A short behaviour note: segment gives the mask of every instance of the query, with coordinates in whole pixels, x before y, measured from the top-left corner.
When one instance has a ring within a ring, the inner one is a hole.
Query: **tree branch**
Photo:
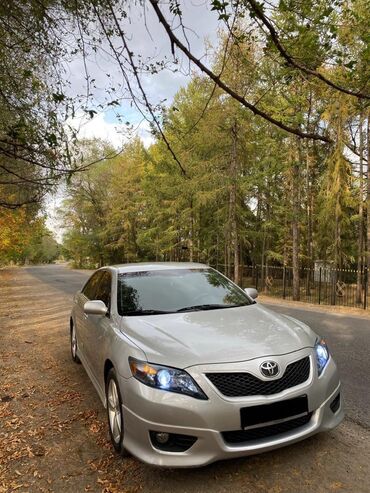
[[[23,206],[28,205],[40,203],[43,198],[45,194],[40,194],[32,197],[33,198],[23,200],[23,201],[11,203],[11,202],[0,200],[0,207],[2,207],[6,209],[9,209],[14,210]]]
[[[234,99],[240,102],[243,106],[247,108],[255,114],[261,117],[267,121],[287,132],[298,136],[302,138],[307,138],[328,143],[332,143],[332,141],[329,137],[314,133],[306,133],[295,127],[291,127],[269,115],[252,104],[226,84],[223,80],[201,62],[201,60],[195,57],[177,37],[173,32],[169,24],[165,18],[158,4],[158,0],[149,0],[157,16],[159,21],[163,26],[171,42],[177,46],[198,68],[210,78],[222,89]]]
[[[137,68],[133,59],[132,53],[129,48],[124,34],[119,23],[115,13],[111,4],[109,4],[110,8],[115,24],[123,43],[126,52],[128,56],[129,62],[133,70],[134,75],[143,98],[146,106],[158,130],[170,153],[175,161],[178,165],[183,175],[186,176],[186,172],[184,168],[174,152],[166,136],[163,131],[161,126],[152,108],[142,85],[138,72]]]
[[[265,26],[269,31],[272,42],[289,65],[307,74],[317,78],[329,86],[341,92],[362,99],[370,99],[370,95],[364,94],[360,92],[356,92],[341,86],[333,82],[320,73],[315,70],[310,69],[299,63],[293,56],[289,54],[280,41],[278,33],[263,12],[263,10],[259,4],[254,0],[246,0],[249,4],[251,9],[256,16]]]

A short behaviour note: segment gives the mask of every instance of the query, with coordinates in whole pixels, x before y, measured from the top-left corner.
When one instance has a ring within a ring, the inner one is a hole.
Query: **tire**
[[[116,451],[123,456],[129,455],[123,445],[124,427],[122,409],[122,399],[116,374],[114,368],[111,368],[106,379],[106,388],[107,416],[110,439],[113,446]]]
[[[71,323],[70,336],[70,342],[71,356],[73,361],[78,364],[82,364],[77,354],[77,338],[74,325],[72,321]]]

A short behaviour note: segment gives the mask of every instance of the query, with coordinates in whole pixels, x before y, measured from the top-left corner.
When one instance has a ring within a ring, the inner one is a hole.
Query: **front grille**
[[[307,424],[311,420],[312,413],[308,413],[307,415],[283,422],[271,425],[255,428],[248,430],[239,430],[222,432],[222,435],[225,442],[231,444],[237,444],[257,440],[274,436],[288,432],[292,430],[295,430]]]
[[[309,378],[310,368],[310,360],[308,356],[304,358],[288,365],[283,376],[281,378],[269,381],[261,380],[253,375],[245,372],[221,373],[206,373],[207,377],[223,395],[230,397],[240,397],[258,395],[269,395],[281,392],[287,389],[298,385],[304,382]]]

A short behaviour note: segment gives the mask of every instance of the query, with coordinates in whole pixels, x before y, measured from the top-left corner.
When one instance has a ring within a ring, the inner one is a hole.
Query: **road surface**
[[[221,462],[196,470],[162,470],[143,465],[134,458],[123,459],[113,453],[107,437],[105,412],[83,368],[71,362],[69,353],[68,322],[72,296],[84,283],[91,273],[66,269],[63,265],[5,269],[0,274],[0,492],[77,492],[132,493],[140,491],[154,493],[166,491],[199,493],[235,491],[259,493],[288,493],[342,491],[354,493],[369,493],[370,459],[370,319],[284,305],[269,305],[272,309],[303,320],[326,338],[340,369],[347,415],[343,424],[332,432],[318,435],[297,444],[270,453],[248,458]]]

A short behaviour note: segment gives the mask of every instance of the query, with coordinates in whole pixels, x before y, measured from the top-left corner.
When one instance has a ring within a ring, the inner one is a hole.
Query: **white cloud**
[[[179,49],[175,52],[180,61],[179,65],[172,65],[173,58],[170,41],[163,27],[159,22],[151,6],[146,3],[127,2],[128,18],[120,20],[129,46],[134,52],[136,63],[146,61],[154,63],[164,61],[170,64],[168,68],[161,70],[157,74],[141,72],[141,81],[151,104],[154,106],[165,99],[167,104],[171,104],[174,96],[181,86],[185,86],[190,79],[189,62]],[[130,106],[130,95],[127,89],[127,82],[121,72],[106,40],[102,40],[102,46],[97,51],[90,49],[85,61],[90,80],[94,80],[89,89],[92,94],[90,101],[92,108],[99,112],[91,121],[84,117],[81,127],[81,137],[99,137],[110,140],[115,146],[121,146],[127,137],[125,126],[118,123],[116,118],[112,118],[112,108],[104,113],[100,108],[105,106],[110,100],[118,98],[120,105],[117,109],[133,125],[142,118],[135,106]],[[215,43],[217,38],[217,31],[220,26],[217,13],[210,11],[209,3],[202,0],[181,0],[181,6],[183,22],[186,27],[186,41],[176,19],[173,24],[176,34],[185,44],[189,42],[193,53],[207,63],[205,39]],[[70,85],[68,93],[73,96],[86,94],[86,81],[85,66],[80,52],[75,58],[65,63],[66,77]],[[128,69],[131,85],[141,101],[142,97],[132,74]],[[146,131],[148,126],[144,125],[140,130],[146,144],[151,141]],[[168,11],[168,5],[164,1],[160,6],[168,19],[174,18]],[[123,42],[117,38],[112,40],[118,50]],[[80,114],[76,120],[81,119]]]
[[[124,123],[111,122],[107,121],[104,113],[98,113],[92,119],[86,114],[80,111],[74,119],[67,120],[66,125],[74,129],[77,133],[78,139],[90,139],[99,138],[112,144],[117,149],[122,148],[133,136],[138,135],[146,147],[153,143],[153,138],[150,132],[149,123],[145,120],[136,125],[131,133]]]

